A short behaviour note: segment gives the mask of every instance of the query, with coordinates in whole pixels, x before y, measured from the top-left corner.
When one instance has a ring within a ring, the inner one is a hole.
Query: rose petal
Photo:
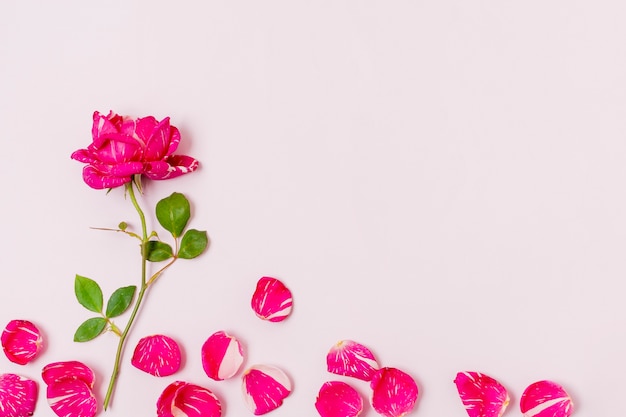
[[[95,416],[97,409],[97,403],[89,385],[82,380],[78,379],[64,379],[47,386],[47,395],[48,403],[56,415],[60,417],[91,417]]]
[[[180,369],[181,361],[181,352],[179,346],[176,341],[169,337],[164,335],[153,335],[141,338],[135,349],[131,361],[132,365],[141,370],[152,375],[159,377],[172,375]]]
[[[196,170],[198,166],[198,161],[191,157],[184,155],[172,155],[161,161],[150,161],[146,163],[144,174],[149,178],[155,180],[163,180],[177,177]]]
[[[283,320],[288,317],[292,309],[292,295],[290,291],[282,282],[275,278],[267,277],[262,277],[258,282],[252,298],[251,305],[257,316],[264,320],[268,320],[272,322],[278,322]]]
[[[7,325],[2,334],[0,340],[5,354],[10,361],[18,364],[23,365],[33,360],[41,350],[43,346],[43,341],[40,332],[36,326],[29,321],[23,320],[12,320]]]
[[[252,412],[256,415],[266,414],[282,405],[283,401],[291,392],[291,383],[289,379],[283,371],[275,367],[264,365],[255,365],[244,372],[242,380],[242,390],[247,405]]]
[[[243,351],[241,345],[237,339],[222,331],[218,331],[208,338],[202,347],[202,363],[205,373],[211,378],[215,380],[223,380],[233,377],[238,371],[243,362]]]
[[[131,176],[123,177],[119,177],[107,175],[99,171],[91,165],[88,165],[83,168],[83,179],[86,184],[90,187],[96,189],[114,188],[120,186],[129,182],[132,180]]]
[[[373,375],[370,385],[373,391],[371,403],[374,409],[380,414],[386,417],[398,417],[403,416],[412,411],[415,405],[418,395],[418,388],[415,381],[411,376],[400,370],[395,368],[382,368]]]
[[[356,417],[362,412],[363,406],[363,400],[359,393],[351,386],[344,382],[338,381],[331,381],[323,384],[318,394],[315,406],[321,417]]]
[[[157,417],[221,417],[221,404],[218,398],[209,390],[200,386],[181,381],[176,381],[167,386],[157,401]]]
[[[470,417],[501,417],[508,405],[510,400],[506,389],[496,380],[486,375],[476,372],[459,372],[454,381],[462,401]]]
[[[93,388],[95,380],[95,376],[92,370],[86,365],[77,361],[65,361],[63,362],[57,362],[46,365],[42,371],[42,378],[47,385],[48,385],[69,380],[79,380],[85,383],[89,388]]]
[[[38,391],[37,384],[32,380],[13,374],[4,374],[0,376],[0,417],[21,417],[32,416],[34,412],[36,404]]]
[[[342,340],[333,346],[327,355],[327,367],[328,371],[335,374],[353,377],[366,381],[370,381],[372,377],[379,367],[378,363],[372,352],[365,346],[350,340]]]
[[[553,382],[544,380],[536,382],[527,387],[523,393],[520,400],[520,407],[521,411],[525,417],[569,417],[573,411],[573,402],[563,387]]]

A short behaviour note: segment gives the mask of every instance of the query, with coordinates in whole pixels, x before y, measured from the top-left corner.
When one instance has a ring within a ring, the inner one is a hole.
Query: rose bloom
[[[93,125],[92,130],[93,142],[85,149],[79,149],[71,155],[72,159],[88,164],[83,168],[83,177],[86,184],[95,189],[114,188],[130,182],[133,175],[142,174],[151,179],[162,180],[176,177],[194,171],[198,165],[198,160],[184,155],[173,155],[180,141],[180,131],[170,124],[168,116],[160,122],[151,116],[134,119],[120,116],[112,112],[105,116],[96,111],[93,116]]]

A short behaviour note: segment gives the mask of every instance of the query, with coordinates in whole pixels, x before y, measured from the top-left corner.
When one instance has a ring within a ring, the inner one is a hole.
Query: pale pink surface
[[[242,379],[242,391],[247,405],[252,412],[256,415],[266,414],[282,405],[283,401],[291,392],[291,383],[289,379],[283,371],[275,367],[264,365],[255,365],[244,372]]]
[[[97,409],[97,402],[88,384],[79,379],[65,379],[58,382],[55,382],[47,386],[47,397],[48,403],[56,415],[60,417],[91,417],[95,416]]]
[[[157,417],[221,417],[221,404],[218,398],[209,390],[203,387],[182,381],[176,381],[167,386],[157,401]]]
[[[209,337],[203,345],[201,351],[203,368],[207,376],[215,380],[224,380],[232,377],[237,373],[243,362],[243,350],[241,345],[236,338],[222,331],[218,331]]]
[[[43,341],[40,332],[36,326],[29,321],[23,320],[12,320],[7,325],[2,334],[0,340],[5,354],[10,361],[22,365],[24,365],[34,359],[40,351],[43,346]]]
[[[181,352],[179,346],[176,341],[169,337],[164,335],[152,335],[140,339],[134,351],[131,361],[132,365],[145,372],[158,377],[168,376],[173,374],[180,369],[181,361]]]
[[[379,367],[379,365],[374,355],[366,346],[350,340],[342,340],[333,346],[329,351],[326,358],[328,371],[335,374],[353,377],[366,381],[370,381],[372,377]]]
[[[251,301],[251,305],[256,314],[259,318],[273,322],[278,322],[287,318],[292,310],[292,293],[280,280],[270,277],[262,277],[258,282]]]
[[[47,385],[66,380],[71,380],[75,379],[84,382],[89,388],[93,388],[95,380],[95,376],[92,370],[86,365],[78,361],[64,361],[62,362],[57,362],[46,365],[42,371],[42,378]]]
[[[359,393],[353,387],[346,383],[341,381],[330,381],[323,384],[318,394],[315,404],[317,410],[321,417],[356,417],[363,411],[363,400]]]
[[[37,400],[38,390],[36,382],[32,380],[13,374],[4,374],[0,376],[0,417],[24,417],[33,415]]]
[[[370,385],[373,391],[371,402],[373,408],[380,414],[386,417],[400,417],[405,415],[412,411],[417,400],[418,394],[418,388],[416,383],[412,377],[399,369],[386,367],[379,370],[373,375]]]
[[[543,381],[536,382],[527,387],[523,393],[520,400],[520,407],[521,411],[525,417],[569,417],[573,411],[573,402],[562,386],[551,381]]]
[[[179,130],[175,127],[170,125],[168,117],[159,122],[152,116],[134,119],[120,116],[112,112],[105,116],[96,111],[93,116],[92,142],[87,148],[75,151],[71,158],[87,164],[83,170],[84,181],[91,187],[96,189],[113,188],[130,182],[133,175],[143,174],[152,179],[159,180],[173,178],[194,171],[199,163],[192,157],[181,155],[173,155],[181,140]]]
[[[508,405],[510,400],[507,391],[504,386],[494,379],[484,374],[476,372],[459,372],[454,380],[460,397],[470,417],[501,417]]]

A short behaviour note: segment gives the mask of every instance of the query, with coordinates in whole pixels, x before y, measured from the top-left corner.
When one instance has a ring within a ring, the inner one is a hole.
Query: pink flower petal
[[[93,387],[95,380],[95,376],[93,372],[89,367],[82,363],[77,361],[66,361],[64,362],[57,362],[46,365],[42,371],[42,378],[47,385],[69,380],[79,380],[83,382],[91,389]]]
[[[157,417],[221,417],[221,404],[218,398],[209,390],[200,386],[181,381],[176,381],[167,386],[157,401]]]
[[[37,384],[32,380],[13,374],[4,374],[0,376],[0,417],[21,417],[32,416],[34,412],[36,404],[38,392]]]
[[[179,346],[176,341],[169,337],[164,335],[153,335],[141,338],[135,349],[131,361],[132,365],[141,370],[152,375],[159,377],[172,375],[180,369],[181,361],[181,352]]]
[[[401,417],[412,411],[415,405],[418,395],[418,388],[415,381],[411,376],[400,370],[395,368],[382,368],[373,375],[370,385],[373,391],[371,403],[373,408],[380,414],[386,417]]]
[[[372,377],[379,367],[378,363],[372,352],[365,346],[350,340],[342,340],[333,346],[327,355],[327,367],[328,371],[335,374],[353,377],[366,381],[370,381]]]
[[[60,417],[91,417],[95,416],[97,409],[97,405],[96,400],[88,384],[79,379],[65,379],[58,382],[55,382],[47,386],[47,395],[48,403],[56,415]]]
[[[565,390],[559,385],[550,381],[539,381],[528,386],[521,396],[520,403],[520,407],[521,411],[525,417],[569,417],[573,411],[573,402]]]
[[[268,320],[272,322],[278,322],[284,320],[291,313],[292,307],[292,295],[290,291],[282,282],[275,278],[267,277],[262,277],[258,282],[252,298],[251,305],[257,316],[264,320]]]
[[[278,368],[264,365],[255,365],[244,372],[242,380],[242,390],[247,405],[252,412],[256,415],[266,414],[282,405],[283,401],[291,392],[291,382],[284,372]]]
[[[31,322],[24,320],[12,320],[7,325],[0,339],[5,354],[10,361],[22,365],[24,365],[34,359],[40,351],[43,346],[43,341],[40,333],[37,327]]]
[[[144,174],[149,178],[155,180],[162,180],[174,178],[194,171],[198,168],[199,163],[195,158],[184,155],[172,155],[161,161],[147,161]]]
[[[486,375],[476,372],[459,372],[454,381],[462,401],[470,417],[501,417],[508,405],[510,400],[506,389],[496,380]]]
[[[338,381],[331,381],[323,384],[318,394],[315,406],[321,417],[356,417],[362,412],[363,406],[363,400],[359,393],[351,386],[344,382]]]
[[[211,378],[215,380],[223,380],[233,377],[238,371],[243,362],[243,352],[240,342],[234,337],[229,335],[222,331],[218,331],[208,338],[202,347],[202,363],[205,373]]]

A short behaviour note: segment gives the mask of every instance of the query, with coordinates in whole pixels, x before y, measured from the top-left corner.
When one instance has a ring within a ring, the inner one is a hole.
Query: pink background
[[[119,234],[94,231],[90,227],[115,227],[122,219],[137,227],[136,215],[121,191],[92,191],[81,181],[81,166],[68,155],[89,143],[93,110],[171,118],[184,134],[180,150],[201,160],[199,172],[168,182],[146,184],[146,205],[178,190],[190,196],[194,212],[191,227],[207,230],[212,243],[208,253],[194,261],[177,264],[154,286],[131,338],[110,417],[154,415],[156,398],[167,384],[179,378],[208,387],[225,402],[225,417],[250,415],[241,398],[238,378],[216,384],[203,374],[199,354],[202,343],[213,331],[226,330],[239,337],[247,349],[246,367],[256,363],[277,364],[290,375],[296,388],[274,417],[317,416],[313,404],[320,385],[333,377],[325,369],[325,352],[340,339],[354,339],[371,347],[383,365],[400,367],[415,377],[422,392],[415,415],[430,417],[466,416],[452,381],[457,371],[476,369],[502,381],[513,399],[507,415],[520,415],[518,401],[526,385],[545,378],[561,383],[575,399],[578,416],[608,416],[623,412],[626,311],[624,305],[626,266],[626,2],[617,0],[439,1],[121,1],[93,2],[61,0],[52,2],[10,1],[0,2],[0,78],[2,269],[0,300],[0,326],[14,318],[31,319],[44,330],[48,348],[36,362],[21,368],[0,356],[0,372],[14,372],[37,379],[45,363],[76,358],[90,365],[98,374],[97,396],[102,400],[111,368],[116,340],[112,333],[84,345],[71,342],[76,326],[91,315],[74,300],[73,281],[76,272],[98,280],[106,293],[138,281],[139,259],[134,241]],[[139,338],[154,333],[168,334],[182,343],[186,358],[181,372],[158,380],[130,366],[130,352]],[[283,324],[261,323],[248,306],[257,279],[264,275],[279,277],[294,291],[294,314]],[[36,416],[53,416],[41,394]],[[354,386],[367,397],[367,384],[355,380]],[[372,417],[377,414],[368,406],[361,416]]]

